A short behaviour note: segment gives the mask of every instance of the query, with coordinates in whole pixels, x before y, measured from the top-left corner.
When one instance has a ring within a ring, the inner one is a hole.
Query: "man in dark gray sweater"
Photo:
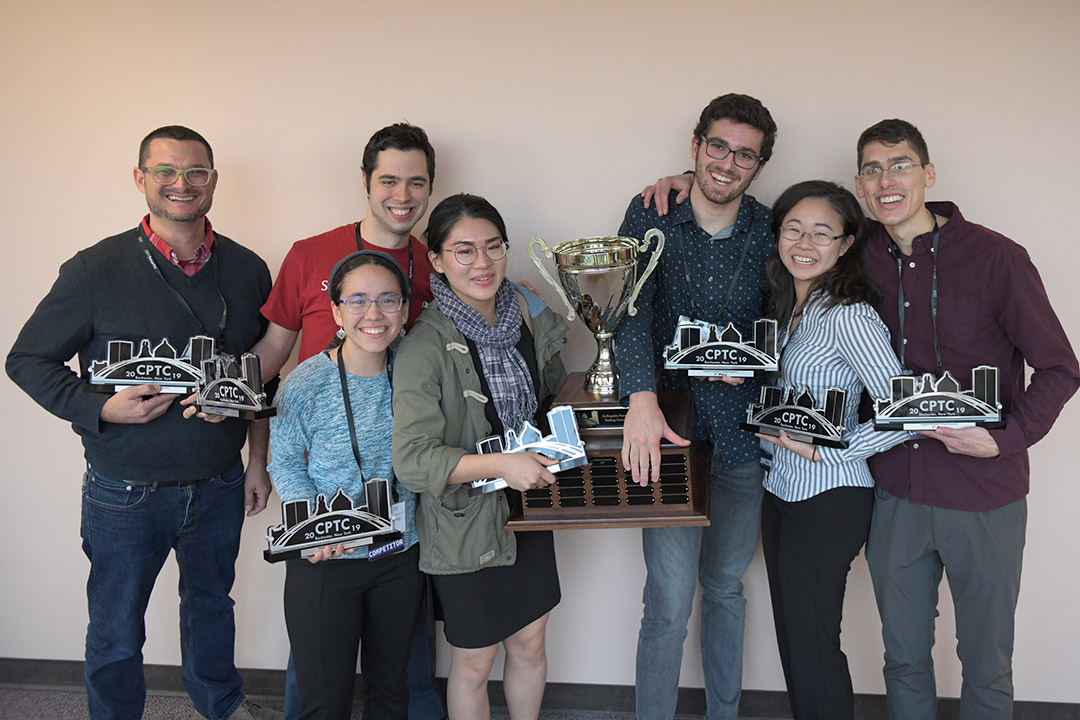
[[[240,691],[242,681],[233,663],[234,621],[230,594],[245,509],[250,516],[264,509],[270,490],[265,471],[245,475],[240,456],[248,424],[235,418],[216,423],[185,418],[182,404],[158,385],[129,386],[111,395],[90,391],[88,364],[106,357],[110,340],[164,342],[181,352],[194,335],[212,336],[221,352],[238,355],[248,350],[266,329],[259,310],[271,288],[270,271],[256,254],[212,230],[207,217],[218,178],[209,144],[198,133],[178,125],[153,130],[142,142],[133,180],[147,200],[149,212],[137,226],[85,249],[61,266],[58,279],[25,325],[8,356],[5,368],[13,381],[50,412],[70,422],[83,441],[86,463],[82,495],[82,547],[90,562],[85,674],[91,719],[141,718],[145,695],[141,650],[145,637],[144,613],[156,578],[171,550],[175,550],[180,573],[180,621],[183,680],[199,717],[247,719],[281,717],[246,700]],[[79,375],[65,364],[78,353]]]

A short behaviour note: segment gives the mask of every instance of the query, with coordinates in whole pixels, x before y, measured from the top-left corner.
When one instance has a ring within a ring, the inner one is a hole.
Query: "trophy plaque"
[[[367,546],[369,559],[403,548],[402,532],[395,523],[390,507],[389,480],[373,479],[365,483],[366,505],[356,509],[351,500],[340,488],[329,503],[321,492],[316,496],[314,514],[307,498],[282,503],[282,525],[269,527],[266,534],[268,549],[264,550],[264,560],[272,563],[284,560],[310,557],[327,545],[341,544],[346,548]]]
[[[760,319],[755,322],[753,341],[743,343],[742,334],[730,323],[721,331],[715,324],[680,316],[672,343],[664,348],[665,370],[686,370],[691,377],[749,377],[757,373],[778,371],[777,324],[774,319]]]
[[[766,386],[761,388],[761,399],[759,403],[750,403],[747,412],[747,420],[739,425],[742,429],[779,438],[781,429],[792,439],[801,442],[836,448],[845,448],[849,445],[842,437],[847,392],[838,388],[827,388],[824,408],[814,408],[815,400],[806,388],[797,393],[794,388],[782,388],[774,386]]]
[[[267,396],[263,387],[260,358],[252,353],[246,353],[238,360],[230,355],[217,355],[202,362],[201,380],[197,390],[196,407],[200,412],[252,420],[276,416],[276,408],[267,404]]]
[[[579,433],[573,410],[569,405],[554,406],[547,414],[552,433],[545,437],[532,423],[526,422],[520,431],[506,430],[505,441],[497,435],[486,438],[477,443],[478,454],[499,453],[534,452],[559,461],[555,464],[547,466],[548,470],[555,474],[587,464],[586,452]],[[506,488],[509,484],[502,478],[487,478],[472,482],[468,494],[474,496]]]
[[[660,480],[641,486],[633,481],[630,472],[624,470],[622,460],[622,427],[616,427],[580,429],[588,464],[559,473],[556,482],[546,488],[529,490],[523,493],[521,508],[513,511],[506,528],[516,531],[566,529],[669,526],[708,526],[708,483],[712,446],[697,439],[688,447],[679,447],[665,441],[660,444],[661,457]],[[692,437],[694,432],[693,402],[689,391],[659,392],[660,406],[671,428],[682,437]],[[574,403],[589,396],[584,390],[584,372],[571,374],[555,401]],[[582,411],[575,406],[576,417]]]
[[[153,348],[149,339],[140,340],[138,353],[135,352],[135,343],[127,340],[112,340],[107,343],[107,359],[94,361],[89,364],[90,389],[100,392],[113,393],[125,387],[146,384],[160,385],[162,393],[188,394],[195,390],[202,378],[201,363],[214,356],[214,339],[206,336],[195,336],[190,339],[186,353],[180,356],[167,339],[163,339]]]
[[[972,390],[961,392],[959,382],[946,370],[939,380],[927,373],[920,379],[913,376],[898,376],[891,379],[891,398],[877,399],[874,404],[874,426],[876,430],[932,430],[939,427],[956,428],[978,426],[989,428],[1005,427],[1005,422],[1001,416],[1001,405],[998,399],[998,368],[984,365],[973,368],[971,372]]]

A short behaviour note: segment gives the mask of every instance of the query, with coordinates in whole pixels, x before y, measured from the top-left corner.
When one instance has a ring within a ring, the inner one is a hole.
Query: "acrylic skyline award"
[[[741,333],[730,323],[721,331],[716,324],[680,316],[672,343],[664,348],[664,369],[669,370],[686,370],[691,377],[750,377],[757,373],[778,371],[777,322],[772,319],[760,319],[754,323],[754,336],[752,341],[744,342]]]
[[[836,448],[847,448],[847,443],[842,437],[846,397],[846,391],[838,388],[827,388],[824,408],[814,408],[815,400],[806,388],[797,393],[794,388],[782,388],[774,386],[766,386],[761,389],[760,403],[750,403],[747,412],[747,420],[739,425],[742,429],[779,438],[781,429],[792,439],[800,442]]]
[[[978,426],[989,428],[1004,428],[1005,422],[1001,416],[1001,405],[998,399],[998,368],[984,365],[973,368],[971,372],[972,390],[961,391],[958,381],[946,370],[939,380],[927,372],[920,379],[913,376],[898,376],[891,379],[891,398],[876,399],[874,405],[874,426],[876,430],[932,430],[938,427],[956,428]]]
[[[270,405],[263,385],[260,358],[252,353],[245,353],[237,360],[234,356],[221,354],[203,361],[202,366],[201,380],[197,390],[196,407],[200,412],[231,417],[237,417],[247,420],[255,420],[276,416],[276,408]]]
[[[268,527],[266,535],[269,547],[264,552],[264,559],[271,563],[284,560],[310,557],[327,545],[342,544],[345,548],[368,547],[368,558],[395,551],[403,547],[402,531],[396,524],[390,507],[389,480],[373,479],[365,482],[366,505],[356,508],[350,499],[340,488],[329,503],[322,493],[316,495],[314,513],[307,498],[282,503],[282,525]]]
[[[584,442],[581,440],[573,408],[563,405],[554,407],[547,413],[551,434],[545,436],[531,423],[526,421],[520,430],[508,429],[505,434],[505,444],[500,436],[490,436],[477,442],[478,454],[501,453],[534,452],[559,461],[546,467],[550,472],[557,473],[588,464]],[[472,482],[468,492],[471,497],[509,487],[503,478],[486,478]]]

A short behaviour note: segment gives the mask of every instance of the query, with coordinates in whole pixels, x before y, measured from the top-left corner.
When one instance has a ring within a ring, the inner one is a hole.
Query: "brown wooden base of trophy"
[[[662,441],[660,481],[643,487],[634,482],[622,464],[622,413],[617,399],[598,397],[584,392],[584,373],[572,373],[552,405],[568,404],[574,408],[589,464],[558,474],[556,483],[548,488],[526,491],[521,508],[512,514],[506,528],[513,531],[666,526],[705,526],[709,524],[707,514],[711,445],[697,439],[686,449]],[[658,401],[670,427],[680,436],[689,438],[694,436],[694,415],[692,399],[688,391],[662,392]]]

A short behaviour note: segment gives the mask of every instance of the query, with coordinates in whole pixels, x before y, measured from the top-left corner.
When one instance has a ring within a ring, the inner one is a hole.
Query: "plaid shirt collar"
[[[145,234],[154,247],[166,257],[173,265],[177,267],[189,277],[194,275],[209,261],[215,238],[209,218],[205,219],[206,236],[203,242],[195,249],[193,259],[188,261],[181,261],[167,242],[151,230],[149,222],[149,213],[142,220],[142,227]]]

